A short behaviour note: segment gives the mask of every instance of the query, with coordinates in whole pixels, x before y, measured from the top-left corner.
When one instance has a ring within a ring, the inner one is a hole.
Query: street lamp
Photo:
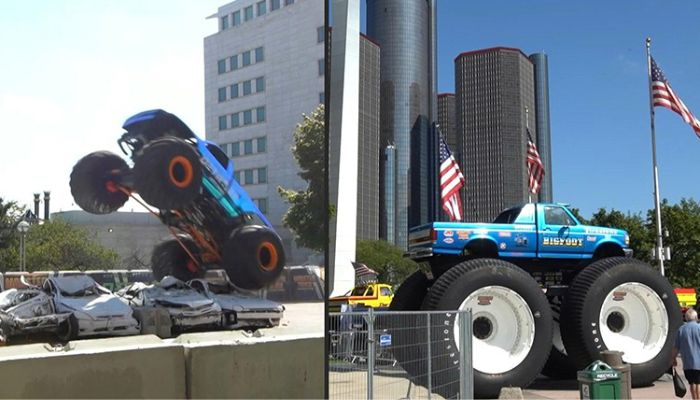
[[[17,228],[20,234],[20,271],[23,272],[25,271],[26,263],[25,240],[26,234],[28,232],[30,225],[27,221],[21,220],[18,225]]]

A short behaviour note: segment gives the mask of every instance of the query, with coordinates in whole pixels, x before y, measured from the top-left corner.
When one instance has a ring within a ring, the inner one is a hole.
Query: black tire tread
[[[153,249],[151,260],[151,267],[155,280],[159,281],[165,276],[170,275],[185,282],[189,280],[203,276],[204,271],[199,269],[195,274],[186,268],[186,263],[190,256],[186,253],[177,239],[173,238],[162,242]],[[198,249],[192,239],[185,236],[179,238],[197,258]]]
[[[106,190],[105,183],[105,176],[112,170],[128,171],[129,167],[123,159],[116,154],[106,151],[98,151],[89,154],[80,159],[75,165],[70,175],[70,183],[71,193],[76,203],[85,211],[94,214],[107,214],[116,211],[128,200],[128,196],[121,191],[113,193]]]

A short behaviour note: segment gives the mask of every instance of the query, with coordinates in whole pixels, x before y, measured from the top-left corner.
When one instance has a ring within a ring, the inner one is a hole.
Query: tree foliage
[[[356,251],[356,258],[357,262],[363,263],[378,273],[378,280],[383,283],[394,285],[401,283],[406,277],[418,269],[418,265],[413,260],[403,257],[403,251],[399,248],[385,241],[379,240],[373,240],[369,241],[358,241]]]
[[[327,210],[325,194],[326,183],[325,168],[325,126],[323,105],[321,105],[310,115],[304,115],[303,120],[297,127],[294,133],[294,144],[291,150],[300,168],[299,176],[307,182],[309,186],[304,190],[297,190],[278,187],[279,194],[290,206],[283,219],[284,225],[294,233],[296,242],[302,246],[318,251],[323,251],[327,241],[326,226],[329,215]]]
[[[646,221],[642,219],[641,214],[633,214],[629,213],[625,214],[612,208],[611,212],[601,208],[591,217],[590,224],[597,226],[613,227],[626,230],[630,237],[630,247],[634,252],[634,257],[647,262],[650,262],[650,252],[653,245],[653,237],[650,237],[650,231]]]

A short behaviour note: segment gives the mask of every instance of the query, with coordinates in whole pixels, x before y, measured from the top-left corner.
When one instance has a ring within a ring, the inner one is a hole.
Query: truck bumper
[[[627,249],[623,249],[625,256],[626,257],[633,257],[633,250],[628,248]]]
[[[404,257],[410,258],[415,260],[416,259],[428,258],[433,256],[433,253],[432,248],[422,248],[418,249],[410,250],[408,252],[404,253]]]

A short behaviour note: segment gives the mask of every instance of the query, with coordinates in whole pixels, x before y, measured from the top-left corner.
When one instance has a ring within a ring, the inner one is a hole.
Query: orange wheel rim
[[[189,186],[192,182],[194,175],[192,164],[190,160],[183,156],[174,156],[171,160],[168,167],[169,179],[176,187],[183,189]]]
[[[274,270],[277,266],[279,259],[276,247],[272,243],[268,242],[262,242],[258,247],[257,254],[260,268],[266,271],[270,271]]]

